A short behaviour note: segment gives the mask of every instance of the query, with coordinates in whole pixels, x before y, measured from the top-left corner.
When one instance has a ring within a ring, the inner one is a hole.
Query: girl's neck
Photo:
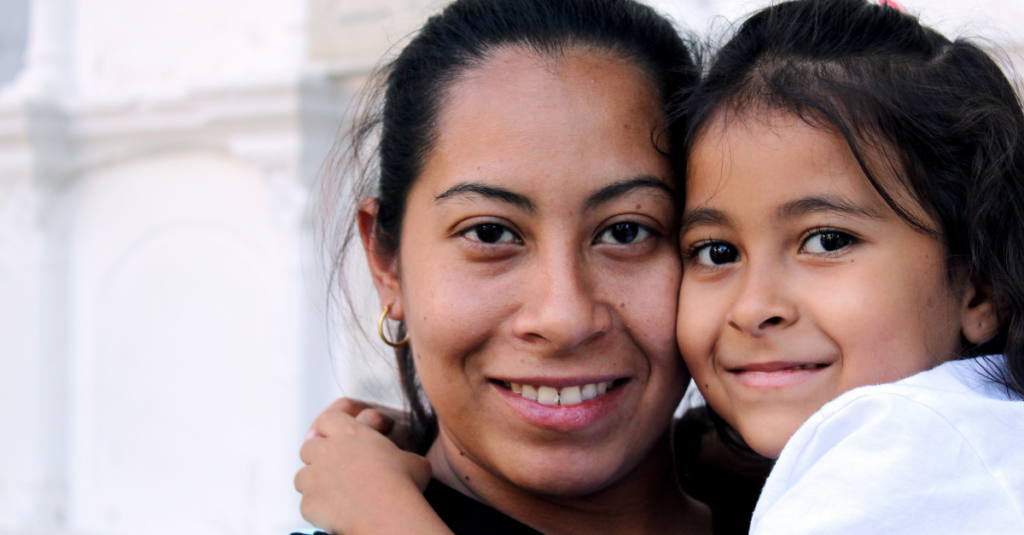
[[[552,534],[680,533],[711,534],[711,517],[707,507],[683,493],[676,479],[668,433],[658,441],[648,456],[631,472],[605,489],[589,495],[569,498],[542,496],[529,492],[493,475],[466,455],[462,455],[442,431],[428,453],[427,458],[431,462],[434,478],[468,496],[487,504],[543,533]]]

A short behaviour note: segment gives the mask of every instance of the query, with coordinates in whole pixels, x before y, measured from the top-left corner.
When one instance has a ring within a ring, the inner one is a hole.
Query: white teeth
[[[537,390],[537,400],[540,404],[549,405],[554,405],[558,404],[558,396],[559,392],[555,388],[544,386],[540,386]]]
[[[546,386],[536,386],[525,384],[505,382],[512,392],[545,405],[560,405],[565,406],[578,404],[595,398],[606,393],[614,383],[609,381],[578,386],[569,386],[558,389]]]
[[[581,388],[577,386],[563,387],[559,392],[560,405],[574,405],[582,402]]]

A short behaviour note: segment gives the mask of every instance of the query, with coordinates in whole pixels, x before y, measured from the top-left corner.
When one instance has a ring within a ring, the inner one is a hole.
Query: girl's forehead
[[[814,126],[790,114],[777,114],[769,117],[735,115],[711,122],[693,145],[687,168],[687,189],[688,203],[694,203],[714,197],[722,189],[740,180],[746,188],[755,187],[782,195],[823,187],[847,189],[856,186],[870,186],[866,176],[843,138],[825,129]]]

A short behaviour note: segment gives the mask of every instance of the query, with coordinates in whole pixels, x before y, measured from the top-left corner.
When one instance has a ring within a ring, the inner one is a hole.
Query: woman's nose
[[[585,260],[566,247],[562,251],[539,256],[524,283],[527,287],[522,289],[527,298],[516,315],[512,326],[516,335],[525,340],[550,344],[555,350],[566,351],[577,347],[609,330],[612,320],[610,309],[595,294],[597,283],[587,266]]]
[[[774,263],[753,261],[748,263],[744,272],[740,288],[726,318],[728,325],[734,329],[756,337],[766,335],[776,330],[783,329],[796,322],[799,314],[797,305],[787,291],[784,279],[783,267]]]

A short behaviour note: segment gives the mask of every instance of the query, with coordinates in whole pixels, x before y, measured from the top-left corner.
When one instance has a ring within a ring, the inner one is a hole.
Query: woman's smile
[[[610,412],[615,410],[622,402],[629,379],[617,381],[598,381],[559,387],[550,385],[563,384],[574,380],[541,380],[533,379],[532,384],[510,383],[491,383],[495,390],[509,405],[517,413],[532,425],[558,431],[571,431],[586,428],[596,424]]]

